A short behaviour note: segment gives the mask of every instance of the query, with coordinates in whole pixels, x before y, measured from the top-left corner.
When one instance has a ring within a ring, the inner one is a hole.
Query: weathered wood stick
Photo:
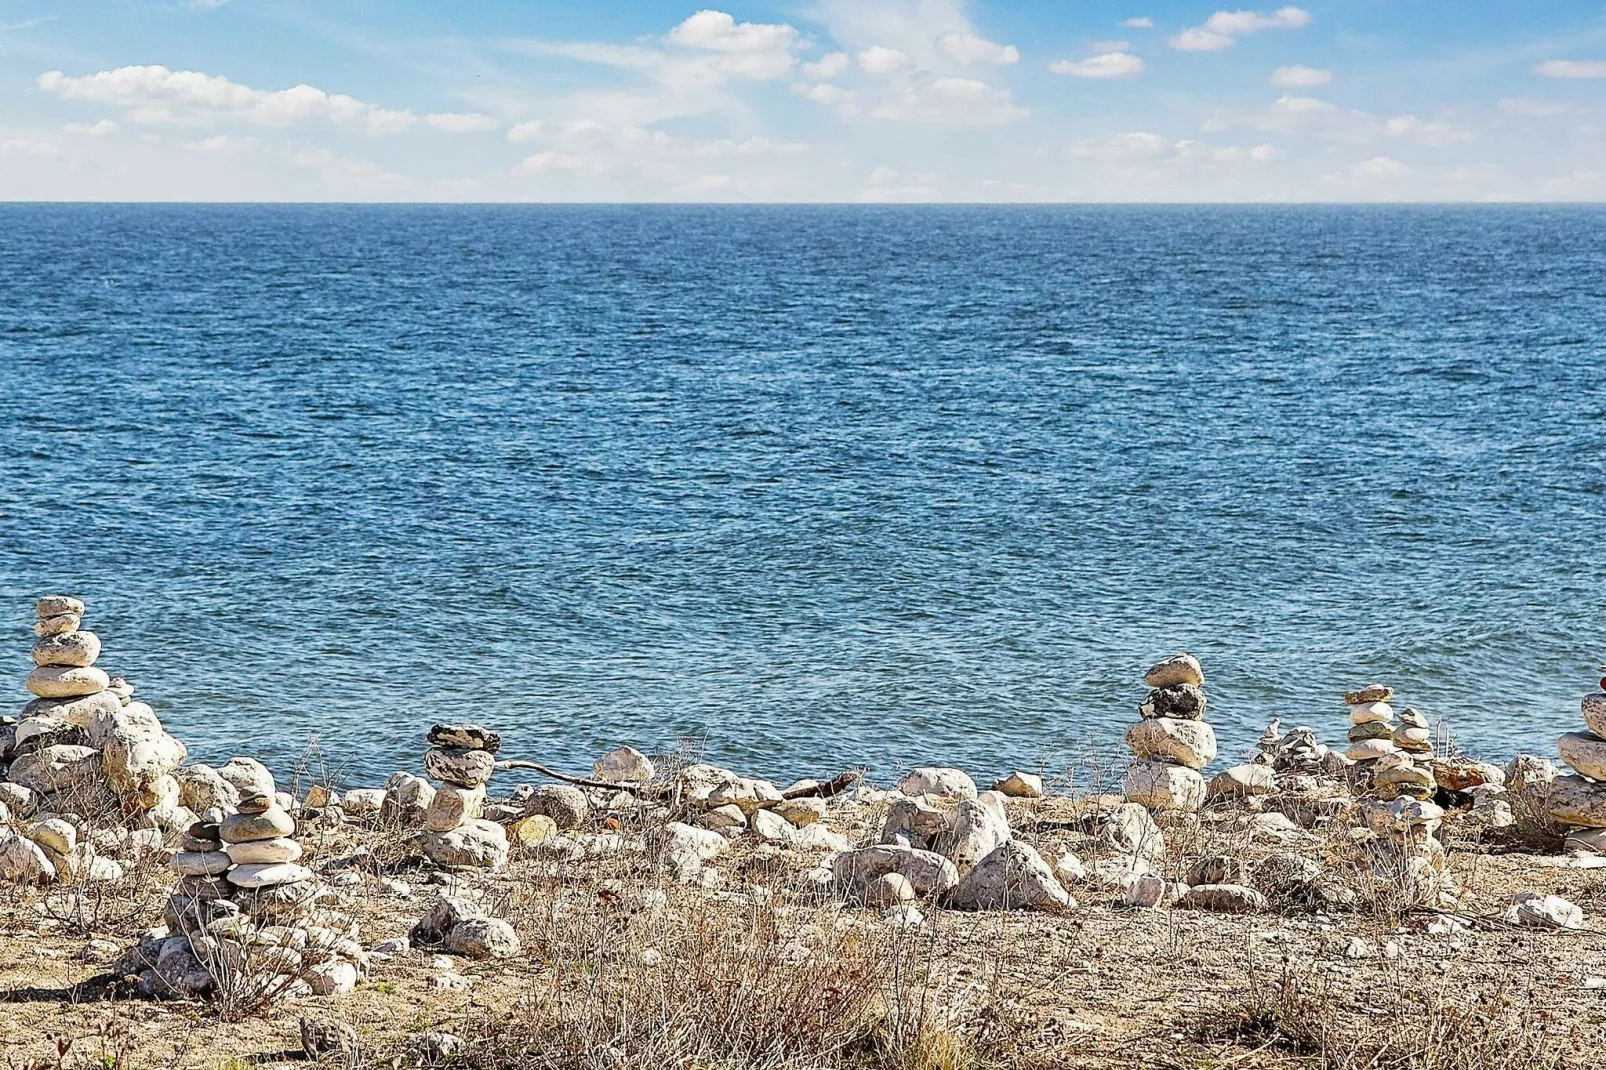
[[[607,783],[563,774],[532,761],[516,759],[505,759],[495,762],[495,768],[499,770],[518,769],[528,769],[555,780],[578,786],[605,790],[624,791],[633,795],[640,794],[644,789],[624,784]]]
[[[783,799],[794,799],[815,797],[829,798],[842,793],[859,783],[864,777],[864,770],[849,770],[829,781],[811,786],[789,790],[783,793]]]

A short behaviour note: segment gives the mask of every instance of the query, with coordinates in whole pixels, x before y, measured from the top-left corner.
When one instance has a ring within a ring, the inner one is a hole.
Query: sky
[[[1589,201],[1606,199],[1606,3],[1517,0],[1343,0],[1245,8],[1184,1],[734,0],[710,8],[661,0],[358,2],[347,0],[0,0],[0,200],[621,202]]]

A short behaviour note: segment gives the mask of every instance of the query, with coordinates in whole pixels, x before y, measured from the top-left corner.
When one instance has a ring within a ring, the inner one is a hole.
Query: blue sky
[[[609,3],[368,2],[274,0],[0,0],[0,199],[544,201],[1123,201],[1606,200],[1606,6],[1599,3],[1366,0],[1245,8],[1196,3],[969,2],[961,0],[814,0],[697,5],[649,0]]]

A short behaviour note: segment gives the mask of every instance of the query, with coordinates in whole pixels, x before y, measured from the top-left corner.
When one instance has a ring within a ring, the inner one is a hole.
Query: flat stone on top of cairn
[[[1179,653],[1152,666],[1143,678],[1152,690],[1138,709],[1142,719],[1128,729],[1124,739],[1137,758],[1126,774],[1122,790],[1129,800],[1154,809],[1196,811],[1206,798],[1206,783],[1199,771],[1213,761],[1218,750],[1212,727],[1203,720],[1207,707],[1203,671],[1196,657]]]
[[[483,819],[487,783],[495,770],[495,752],[501,745],[500,735],[478,724],[438,724],[431,728],[426,738],[432,744],[423,761],[427,775],[440,782],[425,813],[424,854],[438,865],[449,868],[498,868],[506,862],[509,848],[506,831],[499,824]]]

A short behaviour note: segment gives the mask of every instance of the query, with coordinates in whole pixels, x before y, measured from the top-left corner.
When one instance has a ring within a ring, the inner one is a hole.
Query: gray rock
[[[976,785],[970,776],[961,770],[949,767],[921,767],[913,770],[900,780],[896,786],[898,791],[907,796],[933,795],[958,800],[975,799],[978,793]]]
[[[1123,792],[1130,801],[1157,810],[1174,810],[1188,812],[1196,810],[1203,804],[1206,794],[1206,784],[1200,773],[1184,766],[1140,759],[1129,768],[1123,780]]]
[[[1208,702],[1205,692],[1198,686],[1187,684],[1153,689],[1139,707],[1141,718],[1167,718],[1196,721],[1201,720],[1206,713]]]
[[[457,828],[446,832],[429,832],[424,834],[423,849],[426,856],[438,865],[449,868],[499,868],[506,863],[509,849],[506,833],[501,826],[481,819],[467,821]]]
[[[1000,778],[994,782],[992,789],[1008,797],[1032,799],[1041,798],[1044,793],[1044,783],[1041,776],[1017,770],[1006,777]]]
[[[84,667],[92,665],[101,653],[101,642],[94,632],[86,631],[73,631],[66,633],[41,638],[31,647],[30,656],[35,666]]]
[[[1576,776],[1563,776],[1555,778],[1541,804],[1552,820],[1564,825],[1595,828],[1606,827],[1606,785]],[[1525,787],[1509,794],[1527,796],[1531,790],[1525,781]],[[1517,811],[1518,822],[1522,824],[1522,813]]]
[[[54,745],[17,759],[10,766],[8,776],[11,781],[39,794],[70,793],[87,789],[96,784],[101,778],[100,754],[88,746]]]
[[[958,871],[951,861],[937,853],[891,844],[882,844],[841,853],[832,860],[831,868],[839,890],[847,899],[860,900],[871,882],[887,873],[897,873],[906,879],[920,898],[929,897],[948,891],[959,883]]]
[[[1380,702],[1387,702],[1393,695],[1392,687],[1379,684],[1373,684],[1366,687],[1346,692],[1343,697],[1345,705],[1351,706],[1364,705]]]
[[[271,806],[265,811],[253,814],[239,813],[229,815],[220,823],[219,838],[225,843],[231,844],[273,839],[292,836],[295,831],[295,821],[278,806]]]
[[[387,779],[379,815],[382,824],[403,828],[416,828],[424,824],[435,795],[435,788],[426,780],[411,773],[397,772]],[[451,785],[456,785],[456,781],[443,777],[436,777]],[[429,761],[426,755],[426,771],[429,767]]]
[[[505,959],[515,957],[520,951],[520,941],[511,925],[503,920],[484,917],[462,919],[445,934],[444,947],[448,952],[476,959]]]
[[[42,620],[62,615],[73,615],[81,618],[85,611],[85,603],[76,597],[58,595],[40,597],[36,602],[35,608],[36,618]]]
[[[1179,899],[1177,904],[1180,908],[1214,912],[1239,914],[1263,912],[1269,905],[1265,896],[1255,889],[1234,884],[1192,886]]]
[[[1606,738],[1606,693],[1598,693],[1585,696],[1581,701],[1581,710],[1584,721],[1589,728],[1595,735]]]
[[[788,844],[794,842],[796,835],[796,827],[780,815],[769,809],[758,809],[749,818],[750,833],[767,843]]]
[[[482,750],[494,754],[500,749],[501,741],[500,734],[477,724],[437,724],[431,728],[427,735],[427,741],[432,745],[451,748]]]
[[[29,885],[49,883],[57,877],[55,866],[43,849],[31,840],[7,830],[0,829],[0,881]]]
[[[1606,741],[1592,732],[1574,732],[1564,734],[1558,738],[1557,747],[1562,760],[1579,774],[1597,781],[1606,780]]]
[[[483,916],[483,912],[478,905],[471,900],[458,896],[444,895],[433,899],[411,931],[410,938],[415,945],[426,947],[441,943],[450,931],[462,921]]]
[[[903,843],[922,850],[930,850],[951,830],[954,818],[953,811],[938,808],[921,796],[894,799],[889,805],[881,836],[882,843]]]
[[[938,838],[937,851],[952,861],[961,873],[965,873],[1011,838],[1011,831],[1007,822],[989,807],[976,800],[964,800],[955,809],[952,831]]]
[[[656,772],[654,765],[643,753],[630,746],[621,746],[600,758],[593,766],[594,779],[612,784],[643,784],[652,780]]]
[[[424,759],[425,772],[433,779],[463,787],[478,787],[488,782],[494,771],[495,757],[487,751],[452,747],[442,747],[436,746],[426,752]]]
[[[1247,884],[1253,867],[1248,861],[1233,856],[1216,855],[1199,858],[1188,868],[1186,884],[1193,885]]]
[[[205,764],[196,764],[178,768],[173,774],[180,786],[180,803],[197,813],[214,808],[232,812],[238,805],[240,800],[239,790],[215,769]]]
[[[1138,758],[1179,764],[1197,770],[1209,764],[1216,757],[1217,744],[1214,732],[1210,725],[1202,721],[1155,716],[1132,725],[1125,734],[1125,741]]]
[[[1527,891],[1513,896],[1504,916],[1506,921],[1527,927],[1557,929],[1581,929],[1584,925],[1584,911],[1578,906],[1559,896]]]
[[[1168,853],[1163,833],[1146,808],[1135,803],[1125,803],[1114,808],[1105,819],[1098,832],[1098,842],[1102,848],[1120,856],[1136,857],[1153,862],[1163,861]]]
[[[975,910],[1026,909],[1054,911],[1072,908],[1077,904],[1055,878],[1051,869],[1034,848],[1017,840],[1002,844],[981,860],[947,896],[946,904],[956,909]]]
[[[578,827],[588,818],[590,809],[585,793],[579,787],[563,784],[538,787],[525,799],[523,811],[526,816],[545,816],[551,818],[560,830],[566,831]]]
[[[218,774],[225,780],[234,786],[240,795],[259,793],[271,796],[275,794],[276,790],[272,775],[260,761],[246,757],[234,757],[217,769]]]
[[[897,872],[889,872],[870,882],[865,888],[861,897],[864,906],[874,909],[885,909],[912,902],[917,898],[914,888],[907,879]]]
[[[354,1064],[358,1055],[358,1045],[355,1031],[348,1026],[331,1020],[302,1017],[300,1021],[300,1036],[304,1054],[313,1062],[333,1061],[345,1064]]]
[[[81,623],[81,617],[76,614],[69,614],[65,613],[45,618],[37,619],[33,627],[35,637],[42,638],[64,634],[77,630]]]

